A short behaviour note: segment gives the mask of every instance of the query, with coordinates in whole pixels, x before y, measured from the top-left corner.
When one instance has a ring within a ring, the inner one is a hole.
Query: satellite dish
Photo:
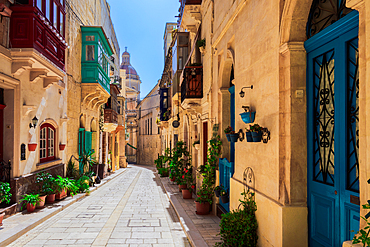
[[[180,122],[176,120],[172,122],[172,125],[174,128],[178,128],[180,126]]]

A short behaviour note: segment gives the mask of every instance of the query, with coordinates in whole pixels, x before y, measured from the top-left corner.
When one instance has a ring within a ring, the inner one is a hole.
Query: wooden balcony
[[[63,5],[58,3],[63,18],[61,23],[58,23],[56,28],[51,22],[45,18],[43,13],[35,6],[33,1],[31,1],[27,4],[11,5],[12,14],[10,20],[10,40],[11,48],[17,48],[21,49],[26,48],[32,48],[38,51],[57,66],[60,70],[65,70],[65,51],[67,44],[64,38],[64,28],[65,30],[64,17],[65,14]]]
[[[186,99],[199,99],[203,98],[203,67],[201,66],[186,66],[184,70],[184,77],[181,86],[181,104],[182,102],[183,104]]]
[[[111,123],[118,124],[118,113],[112,109],[104,109],[104,123]]]

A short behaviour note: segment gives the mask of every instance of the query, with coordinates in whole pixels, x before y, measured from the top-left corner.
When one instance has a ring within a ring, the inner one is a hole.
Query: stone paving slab
[[[7,246],[7,245],[35,227],[73,204],[83,198],[88,194],[83,193],[73,196],[75,197],[68,197],[58,202],[58,201],[52,204],[46,204],[46,207],[42,209],[36,209],[34,213],[29,213],[25,210],[9,217],[3,220],[3,225],[0,229],[0,246]],[[108,182],[117,177],[126,171],[126,169],[120,169],[118,170],[102,180],[100,184],[95,184],[95,187],[90,187],[90,193],[94,192],[99,188],[104,185]],[[46,232],[58,232],[61,230],[57,228],[46,229],[45,233]],[[60,223],[57,225],[63,227],[63,223]],[[82,227],[82,225],[77,225],[74,227]],[[72,231],[76,231],[75,229]]]
[[[166,193],[170,200],[179,218],[183,228],[186,233],[188,238],[190,242],[193,247],[214,246],[216,242],[221,242],[220,237],[216,235],[218,234],[220,229],[219,224],[220,224],[220,220],[217,216],[213,215],[197,215],[196,212],[195,199],[183,199],[182,194],[179,190],[177,185],[171,182],[168,177],[160,178],[160,179],[166,191]]]
[[[150,168],[136,166],[132,166],[124,174],[91,195],[80,200],[52,217],[25,234],[13,242],[9,246],[100,246],[127,246],[131,247],[142,246],[158,247],[175,246],[187,247],[191,246],[161,183]],[[129,226],[130,222],[135,223],[135,226]],[[83,215],[89,217],[77,217]]]

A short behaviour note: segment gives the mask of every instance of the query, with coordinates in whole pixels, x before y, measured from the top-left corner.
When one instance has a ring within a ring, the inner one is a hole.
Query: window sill
[[[36,164],[36,166],[38,169],[42,169],[46,168],[62,163],[62,159],[56,159],[54,160],[45,162]]]

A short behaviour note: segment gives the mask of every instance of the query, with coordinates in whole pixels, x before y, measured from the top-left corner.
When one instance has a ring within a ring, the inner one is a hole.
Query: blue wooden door
[[[230,196],[230,180],[234,172],[235,152],[235,144],[234,142],[230,142],[230,160],[229,162],[226,158],[218,160],[219,161],[220,183],[229,194]],[[230,125],[235,131],[235,86],[233,86],[229,88],[230,96]],[[228,213],[230,210],[229,203],[223,203],[220,199],[220,204]]]
[[[342,242],[353,237],[351,230],[357,231],[359,227],[359,209],[358,142],[358,39],[358,14],[354,11],[349,14],[305,42],[307,53],[307,139],[308,151],[308,196],[309,218],[309,245],[330,247],[341,246]]]

